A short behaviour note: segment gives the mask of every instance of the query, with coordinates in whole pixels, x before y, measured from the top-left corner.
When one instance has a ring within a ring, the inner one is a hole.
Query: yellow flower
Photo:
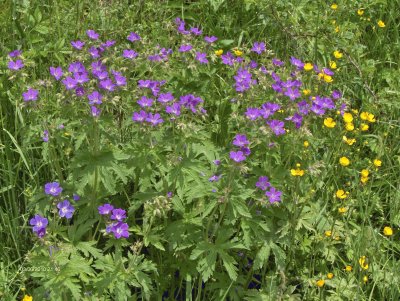
[[[33,300],[32,296],[26,295],[24,295],[24,299],[23,297],[22,301],[32,301]]]
[[[338,212],[342,214],[346,213],[348,209],[345,207],[340,207],[339,209],[338,207]]]
[[[369,175],[369,171],[367,169],[363,169],[362,171],[361,169],[361,176],[364,177],[368,177]]]
[[[291,175],[294,176],[303,176],[305,171],[298,168],[296,169],[291,169]]]
[[[335,58],[338,59],[342,58],[343,56],[343,54],[339,51],[337,50],[333,52]]]
[[[330,61],[329,64],[330,68],[333,69],[337,69],[337,65],[335,61]]]
[[[338,33],[340,30],[339,26],[336,26],[335,29],[335,33]]]
[[[335,3],[334,2],[331,6],[331,9],[336,10],[338,7],[339,6]]]
[[[381,167],[382,163],[382,161],[378,159],[374,159],[373,164],[377,167]]]
[[[352,138],[353,139],[350,139],[345,136],[343,136],[343,141],[349,145],[351,146],[352,145],[356,142],[356,139]]]
[[[361,177],[360,181],[364,184],[370,179],[367,177]]]
[[[367,112],[361,112],[360,117],[362,120],[368,120],[368,116],[370,114]]]
[[[361,131],[367,131],[369,129],[369,125],[364,123],[363,122],[360,126]]]
[[[338,235],[333,238],[337,241],[341,240],[340,239],[340,235],[339,237]]]
[[[351,113],[344,113],[343,116],[344,121],[347,123],[351,123],[353,121],[353,117]]]
[[[323,78],[326,83],[330,83],[333,82],[332,76],[324,74],[323,77]]]
[[[324,73],[323,72],[319,72],[321,73],[318,73],[318,78],[321,79],[324,77]]]
[[[234,53],[236,56],[240,56],[244,53],[243,52],[237,49],[236,50],[235,48]]]
[[[337,189],[336,196],[336,197],[340,199],[344,199],[347,198],[347,197],[349,193],[344,191],[345,190],[340,189],[338,191]]]
[[[383,233],[385,236],[392,236],[393,234],[393,229],[390,227],[386,226],[385,228],[384,226]]]
[[[349,165],[350,165],[350,161],[346,156],[345,158],[344,156],[340,158],[339,161],[340,164],[345,167]]]
[[[345,268],[345,269],[347,272],[351,272],[353,268],[351,267],[353,266],[347,265]]]
[[[322,287],[324,286],[325,282],[323,279],[319,279],[321,280],[316,281],[316,285],[321,288]]]
[[[334,274],[332,273],[328,273],[327,276],[328,279],[332,279],[334,276]]]
[[[313,65],[310,63],[305,63],[304,67],[303,67],[305,71],[309,71],[313,70]]]
[[[369,113],[367,117],[368,122],[372,123],[376,122],[376,120],[374,114]]]
[[[331,237],[332,236],[332,232],[330,230],[326,230],[324,234],[325,234],[326,237]]]
[[[354,124],[352,123],[346,123],[345,127],[347,131],[353,131],[354,129]]]
[[[377,23],[380,28],[384,28],[386,26],[385,23],[381,20],[380,19]]]
[[[365,275],[363,278],[363,282],[365,283],[368,282],[368,276]]]
[[[358,15],[361,16],[364,14],[364,10],[362,9],[358,9],[357,12]]]
[[[223,54],[223,50],[221,49],[217,50],[216,49],[215,53],[217,56],[221,56]]]
[[[309,142],[308,141],[304,141],[303,144],[303,146],[307,148],[308,146],[309,148]]]
[[[309,95],[311,92],[312,91],[308,89],[304,89],[303,92],[304,95]]]
[[[359,263],[362,269],[367,270],[369,266],[367,262],[366,264],[366,256],[361,256],[359,260]]]
[[[327,117],[329,118],[324,119],[324,125],[329,128],[334,128],[336,124],[336,123],[331,117]]]
[[[358,114],[358,110],[356,109],[352,109],[352,112],[357,115]]]

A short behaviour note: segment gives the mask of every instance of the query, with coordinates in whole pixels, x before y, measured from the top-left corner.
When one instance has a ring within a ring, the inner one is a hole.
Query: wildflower
[[[284,122],[279,120],[269,120],[271,121],[267,121],[267,123],[276,136],[282,135],[286,132],[284,128]]]
[[[344,207],[340,207],[339,209],[338,207],[338,212],[341,214],[343,214],[347,212],[348,208]]]
[[[142,108],[149,107],[151,107],[153,104],[154,100],[151,98],[145,97],[147,96],[142,96],[137,102]]]
[[[130,33],[127,38],[127,40],[131,41],[132,42],[138,41],[142,39],[141,38],[138,34],[134,32],[130,32]]]
[[[305,89],[301,92],[303,92],[303,95],[307,96],[308,95],[312,92],[311,91],[310,89]]]
[[[57,80],[59,80],[63,75],[63,71],[61,67],[50,67],[49,70],[50,70],[50,74]]]
[[[79,201],[80,200],[80,196],[77,194],[73,194],[73,200],[75,201]]]
[[[171,92],[166,92],[168,93],[161,93],[158,97],[157,101],[159,101],[161,103],[167,103],[175,99],[174,98],[174,97]]]
[[[16,70],[14,71],[22,69],[24,66],[23,62],[21,61],[23,60],[16,60],[15,62],[11,60],[11,61],[8,62],[8,68],[11,70]]]
[[[351,267],[353,266],[348,265],[345,267],[345,271],[350,272],[351,272],[353,268]]]
[[[353,131],[354,129],[354,124],[352,123],[346,123],[345,128],[347,131]]]
[[[152,113],[149,113],[146,119],[146,121],[150,123],[154,126],[155,126],[164,122],[165,121],[161,118],[160,114],[157,113],[153,115]]]
[[[386,236],[392,236],[393,234],[393,229],[391,227],[387,226],[385,226],[383,230],[383,234]]]
[[[125,58],[129,59],[133,59],[137,57],[138,55],[138,53],[136,51],[128,49],[124,49],[126,50],[123,50],[123,52],[122,56]]]
[[[362,177],[368,177],[369,175],[369,171],[366,169],[362,169],[364,170],[360,170],[362,171],[360,172]]]
[[[265,195],[269,198],[269,202],[272,203],[281,202],[281,198],[282,192],[278,190],[276,190],[273,186],[272,188],[271,186],[270,191],[266,191]]]
[[[335,52],[333,53],[335,58],[338,59],[342,58],[343,56],[343,55],[340,51],[336,50],[337,51],[333,51]]]
[[[250,50],[258,54],[260,54],[266,50],[266,44],[263,42],[255,42],[253,45],[252,49]]]
[[[65,78],[62,82],[67,90],[70,90],[76,88],[77,84],[76,80],[73,78],[69,76]]]
[[[44,188],[45,192],[47,195],[58,196],[60,195],[63,189],[62,188],[58,182],[53,182],[45,184]]]
[[[363,278],[363,282],[365,283],[368,282],[368,277],[366,274]]]
[[[33,226],[33,232],[35,232],[36,233],[38,237],[42,238],[46,233],[46,228],[48,224],[48,222],[47,218],[42,217],[41,215],[37,214],[30,220],[30,225]]]
[[[121,221],[126,218],[126,211],[122,209],[118,208],[117,209],[113,209],[112,211],[112,215],[111,215],[110,219],[113,220]]]
[[[335,3],[334,2],[331,6],[331,9],[336,10],[338,7],[339,6]]]
[[[86,32],[87,36],[91,39],[96,40],[99,38],[99,34],[93,30],[87,30]]]
[[[112,80],[108,78],[108,79],[101,80],[99,83],[100,88],[101,88],[107,91],[111,92],[115,90],[115,85],[112,81]]]
[[[196,27],[192,27],[191,29],[190,27],[190,32],[194,34],[195,35],[200,35],[202,34],[202,30]]]
[[[18,57],[22,55],[22,52],[19,50],[15,50],[11,51],[8,55],[10,57]]]
[[[331,237],[332,235],[332,231],[328,230],[327,229],[324,233],[326,237]]]
[[[316,285],[321,288],[322,287],[324,286],[325,282],[323,279],[319,279],[321,280],[316,281]]]
[[[231,151],[230,153],[230,157],[233,161],[238,162],[244,161],[246,158],[243,152],[244,151]]]
[[[259,116],[260,118],[260,114],[261,114],[259,109],[255,108],[247,108],[247,111],[245,113],[246,117],[250,120],[256,120]]]
[[[329,63],[329,67],[332,69],[337,69],[337,63],[334,61],[330,61]]]
[[[340,189],[338,191],[337,189],[336,196],[336,197],[340,199],[344,199],[347,198],[347,197],[349,193],[344,191],[345,190]]]
[[[358,9],[357,12],[358,15],[361,16],[364,14],[364,9]]]
[[[328,279],[332,279],[334,276],[334,274],[332,273],[328,273],[327,276]]]
[[[107,215],[111,213],[114,208],[111,204],[105,203],[107,204],[102,205],[98,207],[98,211],[100,215]]]
[[[177,116],[180,116],[181,112],[180,109],[181,111],[181,105],[179,103],[176,103],[172,104],[172,106],[166,106],[166,113],[171,114],[173,114]]]
[[[68,219],[70,219],[71,218],[73,213],[75,210],[75,209],[70,203],[68,200],[64,200],[64,201],[57,204],[57,208],[59,209],[59,215],[60,217],[64,217]]]
[[[218,49],[220,50],[216,50],[215,53],[214,51],[215,55],[220,56],[223,54],[223,50],[222,49]]]
[[[331,94],[331,97],[336,100],[342,97],[342,96],[341,92],[337,90],[333,90]]]
[[[334,128],[336,124],[336,123],[331,117],[327,117],[329,118],[324,119],[324,125],[329,128]]]
[[[326,83],[330,83],[333,82],[332,76],[324,74],[323,77],[323,78]]]
[[[314,67],[311,63],[307,62],[309,63],[305,63],[303,67],[303,68],[305,71],[309,71],[313,70]]]
[[[249,144],[249,140],[248,142],[246,135],[238,134],[237,134],[234,139],[232,144],[236,146],[241,147],[245,146]]]
[[[93,91],[92,93],[87,95],[87,97],[89,100],[89,104],[92,105],[98,105],[102,104],[102,95],[97,91]]]
[[[181,45],[179,49],[177,50],[180,52],[187,52],[191,50],[192,48],[193,50],[193,46],[189,44],[185,45]]]
[[[91,113],[93,117],[98,117],[100,115],[101,111],[101,109],[99,109],[95,106],[91,106]]]
[[[240,56],[244,53],[238,49],[234,49],[234,53],[236,56]]]
[[[382,161],[378,159],[374,159],[373,163],[375,166],[376,167],[381,167],[382,163]]]
[[[219,181],[222,176],[222,175],[217,176],[219,175],[214,175],[212,176],[208,179],[210,183],[211,182],[215,182]]]
[[[85,42],[78,40],[76,41],[72,41],[70,42],[71,46],[78,50],[82,50],[83,46],[84,48]]]
[[[339,160],[339,162],[342,166],[346,167],[346,166],[350,165],[350,160],[346,157],[341,157]]]
[[[129,227],[127,223],[119,222],[117,223],[113,223],[111,228],[110,231],[111,232],[115,235],[113,236],[118,239],[122,237],[127,238],[129,237],[129,230],[128,232]]]
[[[43,133],[42,139],[44,142],[48,142],[49,140],[49,134],[48,130],[44,130]]]
[[[218,40],[218,38],[214,36],[206,36],[204,39],[206,42],[211,44],[212,43]]]
[[[344,113],[343,115],[343,119],[345,123],[351,123],[353,121],[353,117],[351,113]]]
[[[359,263],[362,269],[367,270],[369,266],[367,262],[366,264],[366,256],[361,256],[359,260]]]
[[[305,171],[298,168],[296,169],[291,169],[291,175],[294,176],[303,176],[305,172]]]
[[[208,59],[206,57],[206,53],[196,52],[196,60],[203,64],[207,64],[208,63]]]
[[[33,297],[28,295],[24,295],[24,299],[23,297],[22,301],[32,301],[33,299]]]
[[[369,129],[369,125],[364,123],[363,122],[360,126],[361,131],[367,131]]]
[[[260,189],[265,191],[266,190],[272,185],[270,183],[268,177],[264,176],[260,176],[262,177],[259,177],[257,184],[256,182],[256,187]]]
[[[381,20],[380,19],[377,23],[380,28],[384,28],[386,26],[385,23]]]
[[[32,101],[36,101],[38,97],[39,91],[35,89],[29,88],[26,92],[22,93],[23,99],[26,102]]]

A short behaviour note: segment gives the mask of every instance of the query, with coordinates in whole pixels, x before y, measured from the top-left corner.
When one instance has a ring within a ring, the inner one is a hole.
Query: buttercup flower
[[[382,163],[382,161],[378,159],[374,159],[373,163],[375,166],[376,167],[381,167]]]
[[[322,287],[324,286],[325,282],[323,279],[319,279],[321,280],[316,281],[316,285],[321,288]]]
[[[344,191],[345,190],[340,189],[338,191],[337,189],[336,196],[336,197],[340,199],[344,199],[347,198],[347,197],[349,193]]]
[[[392,236],[393,234],[393,229],[391,227],[387,226],[385,228],[384,226],[383,233],[385,236]]]
[[[32,301],[33,299],[33,297],[28,295],[24,295],[24,299],[23,297],[22,301]]]
[[[314,66],[310,63],[305,63],[303,67],[305,71],[309,71],[313,70]]]
[[[328,279],[332,279],[334,276],[334,274],[332,273],[328,273],[327,276]]]
[[[215,53],[214,51],[215,55],[220,56],[223,54],[223,50],[222,49],[218,49],[220,50],[216,50]]]
[[[339,160],[339,162],[342,166],[346,167],[346,166],[350,165],[350,160],[346,157],[341,157]]]
[[[329,117],[325,119],[324,120],[324,125],[329,128],[334,128],[336,124],[336,122],[332,119],[334,118]]]
[[[350,272],[351,272],[353,268],[351,267],[353,266],[348,265],[345,267],[345,271]]]
[[[350,139],[345,136],[343,136],[343,141],[347,144],[351,146],[352,145],[356,142],[356,139],[352,138],[354,139]]]
[[[331,6],[331,9],[336,10],[338,7],[339,6],[335,3],[334,2]]]
[[[333,51],[335,52],[333,53],[335,58],[338,59],[342,58],[343,56],[343,55],[340,51],[336,50],[337,51]]]
[[[386,26],[385,23],[381,20],[380,19],[377,23],[380,28],[384,28]]]
[[[364,14],[364,10],[362,9],[358,9],[357,12],[358,15],[361,16]]]
[[[367,270],[369,266],[367,262],[366,261],[366,256],[361,256],[359,260],[359,263],[362,269]]]

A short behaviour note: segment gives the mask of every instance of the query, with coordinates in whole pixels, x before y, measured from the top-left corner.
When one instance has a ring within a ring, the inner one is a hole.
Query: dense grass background
[[[122,1],[35,1],[4,0],[0,4],[0,48],[1,52],[0,71],[0,233],[0,296],[21,296],[21,288],[33,285],[25,273],[18,272],[32,246],[32,235],[28,222],[33,213],[33,203],[32,198],[44,183],[62,175],[61,171],[68,163],[68,156],[61,153],[54,154],[51,160],[43,160],[41,148],[37,145],[24,145],[23,135],[31,125],[12,98],[13,93],[20,90],[7,75],[7,53],[15,49],[22,49],[30,70],[24,81],[39,79],[48,72],[48,66],[64,64],[71,49],[69,42],[83,36],[86,29],[92,28],[117,40],[125,38],[127,32],[136,30],[155,43],[166,44],[171,40],[170,33],[164,29],[177,16],[202,27],[205,32],[227,40],[233,40],[232,46],[242,47],[249,46],[252,41],[266,40],[269,47],[281,60],[287,60],[293,55],[302,59],[327,65],[332,58],[333,51],[340,49],[344,54],[337,77],[337,85],[352,102],[352,107],[375,112],[378,122],[368,137],[369,148],[360,150],[378,155],[384,163],[379,178],[374,181],[367,193],[359,194],[360,207],[365,208],[364,219],[355,221],[346,231],[353,231],[353,250],[371,249],[373,254],[383,247],[377,238],[380,234],[373,231],[375,225],[392,225],[396,230],[400,224],[400,128],[400,74],[398,64],[400,60],[400,18],[398,1],[338,1],[339,9],[331,10],[329,1],[296,0],[290,1],[271,0],[145,1],[140,0]],[[359,292],[359,299],[399,300],[399,243],[389,245],[390,250],[381,259],[387,267],[387,287],[371,288],[365,292]],[[385,21],[386,28],[379,28],[376,22],[381,19]],[[364,16],[359,17],[356,13],[359,8],[365,8]],[[373,202],[373,206],[364,205],[369,201]],[[334,31],[339,25],[339,32]]]

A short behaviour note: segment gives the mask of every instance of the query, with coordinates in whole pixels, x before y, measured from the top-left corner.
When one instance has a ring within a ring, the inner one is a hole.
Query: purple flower
[[[62,82],[67,90],[70,90],[76,88],[77,84],[76,80],[73,78],[69,76],[65,78]]]
[[[89,100],[89,104],[92,105],[98,105],[102,104],[102,95],[97,91],[93,91],[91,94],[87,95],[87,96]]]
[[[9,54],[8,53],[9,57],[18,57],[22,55],[22,52],[19,50],[15,50],[13,52],[12,50]]]
[[[48,224],[48,222],[47,218],[42,217],[41,215],[37,214],[30,220],[30,225],[33,226],[33,232],[36,232],[37,236],[41,238],[45,235],[46,231],[46,228]]]
[[[244,161],[246,158],[243,152],[241,151],[231,151],[230,153],[230,157],[233,161],[238,162]]]
[[[291,64],[299,69],[302,69],[304,67],[304,63],[299,59],[296,58],[292,56],[290,60],[290,62]]]
[[[174,98],[174,97],[171,92],[166,92],[168,93],[162,93],[159,95],[157,100],[161,103],[167,103],[175,99]]]
[[[130,33],[127,38],[127,40],[131,41],[132,42],[138,41],[142,39],[141,38],[138,34],[134,32],[130,32]]]
[[[297,104],[299,111],[299,113],[303,115],[307,115],[309,112],[310,108],[310,104],[309,104],[304,100],[301,101],[297,103]]]
[[[277,120],[270,120],[272,121],[267,121],[267,123],[276,136],[282,135],[285,134],[284,123],[283,121]]]
[[[24,66],[23,62],[21,61],[23,60],[16,60],[15,62],[11,60],[11,61],[8,62],[8,68],[11,70],[19,70],[23,68]]]
[[[226,54],[222,55],[221,54],[221,59],[223,64],[233,66],[234,64],[234,57],[231,52],[227,52]]]
[[[106,204],[103,205],[98,207],[98,211],[100,215],[107,215],[111,213],[114,208],[111,204],[106,203]]]
[[[135,112],[133,114],[132,119],[134,122],[138,122],[140,123],[145,121],[148,115],[146,111],[141,110],[139,113]]]
[[[296,128],[300,128],[302,123],[303,117],[297,113],[293,114],[295,115],[286,118],[286,120],[292,121],[295,125]]]
[[[57,208],[59,209],[59,215],[60,217],[64,217],[68,219],[70,219],[72,216],[75,210],[75,209],[68,200],[64,200],[64,201],[57,204]]]
[[[114,40],[107,40],[106,42],[101,45],[101,46],[105,48],[109,48],[113,46],[114,44],[115,46],[116,41]]]
[[[108,78],[108,72],[105,70],[101,71],[92,71],[92,73],[96,78],[100,80],[100,81],[105,80]]]
[[[188,44],[186,45],[181,45],[178,51],[181,52],[187,52],[191,50],[192,49],[193,49],[192,45]]]
[[[284,65],[284,62],[283,62],[276,58],[274,58],[273,57],[272,62],[274,65],[279,67]]]
[[[246,135],[238,134],[237,134],[234,139],[232,144],[236,146],[241,147],[245,146],[249,144],[249,140],[248,142]]]
[[[93,46],[91,47],[90,47],[88,51],[92,58],[99,58],[100,56],[100,48],[98,48]]]
[[[325,109],[321,106],[317,104],[313,103],[311,107],[311,111],[315,113],[317,115],[324,115],[325,113]]]
[[[79,61],[69,64],[68,71],[74,74],[77,73],[85,73],[87,72],[84,65]]]
[[[121,221],[126,218],[126,211],[122,209],[118,208],[117,209],[113,209],[112,211],[112,215],[111,215],[110,219],[113,220]]]
[[[138,53],[137,52],[133,50],[125,49],[124,51],[123,49],[123,54],[121,55],[125,58],[130,59],[135,59],[138,55]]]
[[[62,188],[58,182],[52,182],[45,184],[44,188],[45,192],[47,195],[58,196],[60,195],[63,189]]]
[[[126,84],[126,77],[123,76],[122,73],[116,71],[112,71],[113,75],[114,75],[114,79],[117,86],[126,86],[127,82]]]
[[[222,175],[217,176],[219,175],[214,175],[212,176],[208,179],[210,183],[211,182],[215,182],[219,181],[222,176]]]
[[[270,203],[281,202],[281,198],[282,192],[277,190],[273,187],[272,188],[271,186],[270,191],[266,191],[265,195],[269,198],[269,201]]]
[[[114,224],[111,230],[113,232],[114,236],[114,237],[118,239],[122,237],[127,238],[129,237],[129,233],[128,231],[129,227],[127,223],[120,222]]]
[[[271,116],[277,111],[279,110],[281,106],[279,104],[271,103],[267,102],[262,105],[260,110],[260,114],[264,119],[268,119]]]
[[[257,62],[256,62],[252,60],[249,64],[248,67],[252,69],[254,69],[258,67],[258,66]]]
[[[323,68],[322,72],[327,75],[332,76],[334,75],[334,72],[331,70],[327,68]]]
[[[256,108],[248,108],[246,112],[245,113],[246,117],[251,120],[256,120],[260,115],[260,110]]]
[[[214,36],[206,36],[204,39],[206,42],[211,44],[212,43],[218,40],[218,38]]]
[[[26,92],[22,93],[23,99],[26,102],[32,101],[36,101],[38,97],[39,91],[35,89],[31,88],[29,88]]]
[[[270,183],[268,177],[264,176],[260,176],[262,177],[259,177],[257,184],[256,182],[256,187],[260,189],[265,191],[266,190],[272,185]]]
[[[266,50],[266,44],[263,42],[255,42],[253,45],[252,49],[250,50],[258,54],[260,54]]]
[[[196,27],[191,27],[193,28],[190,28],[191,33],[193,33],[195,35],[200,35],[202,34],[202,30],[200,30],[200,29]]]
[[[106,71],[107,68],[106,67],[101,61],[96,61],[91,63],[92,73],[96,73]]]
[[[44,130],[43,133],[42,139],[44,142],[48,142],[49,140],[49,134],[48,130]]]
[[[213,163],[218,166],[222,163],[221,162],[220,160],[214,160]]]
[[[208,63],[208,59],[206,58],[207,54],[206,53],[196,52],[196,60],[203,64],[207,64]]]
[[[63,71],[61,67],[51,67],[49,68],[50,72],[50,75],[54,77],[56,80],[60,80],[63,75]]]
[[[287,88],[287,89],[284,93],[284,95],[288,96],[292,101],[301,96],[301,94],[298,89],[294,89],[290,87],[291,88]]]
[[[99,34],[93,30],[87,30],[86,33],[89,38],[93,40],[97,40],[99,38]]]
[[[75,93],[77,97],[81,97],[85,95],[85,91],[83,87],[79,86],[81,87],[77,87],[75,90]]]
[[[89,81],[89,78],[87,73],[85,72],[83,73],[76,73],[74,74],[74,78],[76,82],[76,83],[81,85]]]
[[[147,119],[146,117],[146,121],[150,123],[154,126],[158,124],[163,123],[164,120],[161,118],[160,114],[157,113],[153,115],[152,113],[149,113]]]
[[[336,100],[342,97],[342,95],[340,91],[336,90],[332,91],[331,97]]]
[[[73,194],[73,200],[75,201],[79,201],[80,200],[80,196],[77,194]]]
[[[244,146],[240,148],[240,152],[241,150],[246,157],[250,155],[251,153],[251,152],[250,148],[246,147],[244,147]]]
[[[85,42],[78,40],[76,41],[71,41],[71,46],[78,50],[80,50],[84,47],[85,43]]]
[[[106,79],[99,82],[100,89],[101,88],[110,92],[115,90],[115,85],[112,81],[111,79]]]
[[[166,113],[171,114],[173,114],[177,116],[180,116],[181,112],[181,105],[179,103],[176,103],[172,104],[172,106],[166,106]]]
[[[101,111],[101,109],[99,109],[95,106],[91,106],[91,113],[93,117],[98,117],[100,115]]]
[[[145,97],[147,96],[142,96],[137,102],[142,108],[149,107],[151,107],[153,104],[154,100],[151,98]]]

